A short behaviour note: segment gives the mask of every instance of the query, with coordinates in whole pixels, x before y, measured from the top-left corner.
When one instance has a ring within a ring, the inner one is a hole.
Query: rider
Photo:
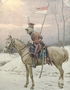
[[[43,38],[39,32],[34,32],[34,24],[32,23],[28,23],[28,28],[25,29],[29,35],[30,35],[32,40],[35,47],[34,56],[35,54],[36,58],[38,58],[38,54],[42,47],[43,46],[44,48],[45,45],[42,40]],[[46,48],[46,52],[47,56],[46,54],[46,60],[49,65],[51,62],[49,58],[48,52]]]
[[[38,51],[39,52],[41,49],[41,44],[40,44],[42,41],[42,37],[40,33],[36,32],[34,32],[34,24],[33,23],[29,23],[28,26],[27,30],[26,28],[28,34],[30,35],[32,40],[35,47],[35,52],[34,53],[37,58]]]

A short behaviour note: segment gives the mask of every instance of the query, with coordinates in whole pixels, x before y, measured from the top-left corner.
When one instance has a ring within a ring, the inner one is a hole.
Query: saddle
[[[38,51],[37,54],[39,56],[36,57],[35,52],[35,48],[34,44],[31,44],[29,48],[30,55],[33,57],[40,59],[42,59],[47,56],[49,56],[47,54],[49,53],[46,52],[46,48],[45,47],[41,48],[42,49]]]
[[[44,58],[44,62],[50,65],[51,64],[52,66],[52,63],[49,57],[48,50],[47,51],[47,46],[43,45],[41,49],[40,51],[39,49],[39,53],[38,51],[36,56],[35,53],[35,48],[34,44],[30,44],[29,50],[30,54],[30,56],[34,59],[33,62],[37,62],[38,65],[38,60],[43,60]]]

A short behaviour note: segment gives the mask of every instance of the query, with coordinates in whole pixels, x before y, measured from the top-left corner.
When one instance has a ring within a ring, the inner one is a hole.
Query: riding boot
[[[33,58],[32,63],[32,67],[36,68],[36,63],[35,58]]]

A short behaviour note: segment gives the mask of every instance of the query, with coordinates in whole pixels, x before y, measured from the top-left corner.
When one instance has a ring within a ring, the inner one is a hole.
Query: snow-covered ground
[[[26,73],[24,65],[21,61],[21,59],[19,55],[17,54],[11,54],[13,55],[9,54],[1,53],[0,56],[0,90],[30,90],[31,82],[31,80],[29,85],[28,88],[24,88],[25,80]],[[58,70],[54,67],[56,66],[53,66],[45,65],[43,71],[42,76],[39,80],[40,69],[41,71],[41,66],[39,66],[35,69],[33,69],[34,74],[35,86],[35,90],[59,90],[61,89],[58,87],[58,82],[59,74]],[[64,71],[65,72],[64,77],[64,88],[62,89],[61,90],[70,90],[70,58],[67,63],[66,61],[63,65]],[[70,55],[70,46],[69,46],[64,47],[68,50],[68,51]]]

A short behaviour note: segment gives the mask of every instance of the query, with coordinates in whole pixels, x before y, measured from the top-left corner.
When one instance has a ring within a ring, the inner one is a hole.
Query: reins
[[[26,47],[26,45],[22,48],[18,50],[21,51],[25,49]]]

